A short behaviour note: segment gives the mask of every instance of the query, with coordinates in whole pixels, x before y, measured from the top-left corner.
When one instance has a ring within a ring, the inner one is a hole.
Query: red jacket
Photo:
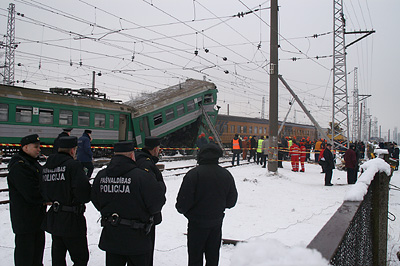
[[[348,149],[345,153],[344,157],[345,163],[345,167],[348,168],[356,168],[357,161],[356,156],[356,152],[354,150],[350,149]]]
[[[290,148],[290,155],[293,156],[300,156],[300,149],[298,145],[294,143],[293,143]]]

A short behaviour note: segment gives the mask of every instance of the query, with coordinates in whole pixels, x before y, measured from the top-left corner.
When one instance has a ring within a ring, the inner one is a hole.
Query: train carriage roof
[[[144,94],[140,97],[127,102],[125,103],[132,107],[135,115],[140,115],[148,113],[159,109],[165,107],[169,105],[188,98],[197,94],[211,90],[216,89],[216,85],[213,83],[205,81],[192,79],[188,79],[184,82],[152,93],[148,93]]]
[[[246,117],[227,115],[219,114],[218,113],[217,120],[222,121],[242,122],[249,123],[255,123],[267,125],[269,124],[269,120],[267,119],[256,118]],[[305,128],[309,128],[313,129],[316,127],[312,125],[294,123],[290,122],[286,122],[285,125],[287,127],[295,127],[299,126]],[[278,124],[281,125],[283,121],[278,121]]]
[[[0,97],[11,99],[17,99],[22,100],[42,102],[47,103],[68,105],[91,108],[97,108],[105,110],[114,110],[130,112],[131,111],[131,107],[120,103],[103,98],[93,98],[87,95],[85,97],[79,96],[75,94],[70,93],[66,94],[52,93],[48,91],[36,89],[24,88],[15,86],[1,85],[0,83]],[[71,92],[71,89],[53,88],[52,91],[56,91],[63,90]]]

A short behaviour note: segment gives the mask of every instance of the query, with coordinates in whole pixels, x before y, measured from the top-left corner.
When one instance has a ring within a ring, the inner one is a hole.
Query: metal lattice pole
[[[358,69],[356,66],[354,69],[354,81],[353,100],[353,121],[352,125],[353,131],[353,141],[356,141],[358,137],[359,128],[359,106],[358,87]]]
[[[333,68],[333,100],[332,123],[331,127],[332,137],[331,143],[334,143],[335,137],[341,134],[347,138],[347,144],[349,144],[349,130],[348,107],[347,81],[346,60],[345,33],[345,20],[343,10],[343,0],[334,0],[334,37],[333,41],[334,53],[333,59],[334,63]]]
[[[14,84],[14,80],[15,58],[15,4],[11,3],[9,5],[8,11],[9,11],[8,15],[7,34],[6,38],[5,61],[4,75],[3,84],[10,85]]]

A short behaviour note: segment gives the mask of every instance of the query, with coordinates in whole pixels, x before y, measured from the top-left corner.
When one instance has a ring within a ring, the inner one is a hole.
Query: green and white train
[[[97,156],[103,156],[110,152],[109,148],[117,141],[133,141],[137,147],[143,147],[145,136],[157,136],[162,137],[162,147],[180,149],[194,147],[198,135],[203,132],[209,135],[209,129],[204,114],[208,115],[210,121],[215,125],[218,109],[216,108],[217,92],[215,84],[205,81],[189,79],[184,82],[157,92],[144,95],[138,99],[123,103],[107,100],[105,94],[93,93],[91,89],[84,89],[76,90],[61,88],[53,88],[48,91],[24,88],[14,86],[0,85],[0,144],[3,148],[15,146],[23,136],[37,133],[43,143],[42,153],[47,154],[51,152],[51,146],[56,138],[63,128],[73,128],[71,135],[80,137],[85,129],[92,130],[92,145],[95,149]]]

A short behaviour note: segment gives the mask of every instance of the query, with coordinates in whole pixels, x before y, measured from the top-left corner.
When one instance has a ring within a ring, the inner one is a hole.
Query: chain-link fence
[[[359,202],[345,201],[342,205],[310,243],[308,248],[317,250],[329,261],[331,265],[350,266],[386,265],[387,241],[387,224],[389,189],[389,184],[390,178],[384,173],[376,173],[373,180],[370,185],[367,193],[364,197],[363,201]]]

